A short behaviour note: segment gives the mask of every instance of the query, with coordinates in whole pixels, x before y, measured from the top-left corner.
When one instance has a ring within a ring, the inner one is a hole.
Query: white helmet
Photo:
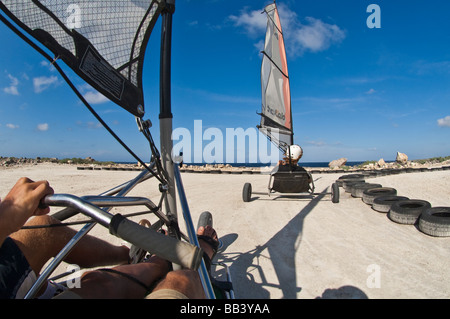
[[[290,158],[292,160],[298,160],[302,157],[303,153],[303,152],[302,148],[298,145],[292,145],[287,149],[286,153],[286,157]]]

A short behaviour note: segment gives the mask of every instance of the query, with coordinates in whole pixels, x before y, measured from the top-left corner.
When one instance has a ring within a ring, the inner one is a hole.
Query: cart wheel
[[[331,195],[331,199],[333,203],[339,203],[339,199],[340,195],[339,191],[339,187],[338,183],[334,183],[332,184]]]
[[[251,198],[252,191],[252,187],[250,183],[245,183],[243,189],[243,201],[245,202],[249,202]]]

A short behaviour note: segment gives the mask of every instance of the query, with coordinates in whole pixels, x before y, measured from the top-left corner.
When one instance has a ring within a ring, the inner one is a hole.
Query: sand
[[[432,237],[421,232],[416,226],[397,224],[388,219],[386,214],[377,212],[358,198],[353,198],[340,187],[340,203],[332,203],[329,193],[331,184],[343,174],[330,173],[313,175],[316,192],[323,193],[313,198],[253,195],[251,202],[242,202],[242,189],[245,182],[251,183],[254,191],[266,192],[269,179],[268,175],[244,174],[217,174],[181,173],[194,225],[202,211],[210,211],[214,217],[214,225],[224,244],[223,250],[215,257],[229,266],[232,275],[236,298],[265,299],[364,298],[376,299],[393,298],[450,298],[450,237]],[[77,170],[74,165],[39,164],[0,170],[0,197],[4,196],[19,177],[26,176],[36,180],[47,179],[57,193],[70,193],[78,196],[99,194],[135,177],[138,172],[126,171]],[[450,192],[450,171],[441,171],[409,173],[371,178],[370,182],[397,189],[398,195],[429,201],[432,206],[449,206]],[[149,197],[156,203],[160,200],[156,181],[151,180],[140,185],[128,195]],[[110,236],[104,227],[97,225],[91,233],[120,245],[121,240]],[[52,208],[52,214],[60,209]],[[181,207],[178,214],[182,218]]]

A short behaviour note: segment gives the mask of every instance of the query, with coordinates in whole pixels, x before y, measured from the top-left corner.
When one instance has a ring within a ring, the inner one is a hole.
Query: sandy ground
[[[329,193],[331,184],[343,174],[318,174],[313,176],[317,194],[314,198],[253,195],[252,201],[245,203],[242,199],[243,184],[250,181],[254,191],[266,192],[269,179],[267,175],[204,174],[182,173],[183,182],[195,226],[200,212],[209,211],[214,215],[214,225],[224,244],[224,249],[215,257],[229,266],[234,283],[236,298],[266,299],[363,298],[377,299],[390,298],[450,298],[450,237],[432,237],[421,232],[414,226],[397,224],[388,219],[386,214],[377,212],[358,198],[353,198],[340,187],[340,203],[332,203]],[[76,195],[97,195],[135,177],[138,172],[124,171],[113,171],[77,170],[75,166],[40,164],[0,170],[0,197],[4,196],[19,177],[26,176],[36,180],[47,179],[58,193],[68,193]],[[431,172],[409,173],[371,178],[369,182],[374,182],[397,189],[398,195],[429,201],[432,206],[449,206],[450,192],[450,171],[435,171]],[[157,204],[160,193],[154,180],[149,180],[135,189],[128,195],[149,197]],[[98,225],[91,233],[120,245],[121,240],[111,237],[103,227]],[[60,209],[52,208],[52,213]],[[181,208],[178,213],[181,219]]]

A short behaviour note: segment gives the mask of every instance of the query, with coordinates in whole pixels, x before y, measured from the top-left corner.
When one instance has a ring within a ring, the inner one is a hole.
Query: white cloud
[[[98,129],[103,127],[101,123],[97,122],[93,122],[91,121],[85,122],[77,121],[76,124],[81,127],[89,129]]]
[[[287,6],[280,4],[278,8],[284,35],[286,48],[289,55],[296,56],[302,55],[305,51],[318,52],[326,50],[333,44],[342,42],[346,38],[345,31],[334,24],[329,24],[312,17],[305,17],[305,23],[301,22],[296,12],[290,10]],[[249,11],[245,7],[241,12],[239,16],[229,16],[229,19],[233,22],[235,27],[242,27],[249,36],[259,36],[265,33],[267,22],[266,14],[261,14],[261,10]]]
[[[89,91],[83,95],[87,102],[91,104],[99,104],[104,103],[109,101],[109,99],[105,97],[105,96],[98,92],[90,91]]]
[[[41,123],[43,124],[38,124],[37,126],[37,130],[40,131],[46,131],[50,128],[49,127],[48,123]]]
[[[317,19],[310,17],[306,17],[307,25],[303,25],[295,30],[291,36],[294,41],[291,49],[298,50],[300,54],[305,51],[317,52],[327,50],[332,44],[341,42],[345,37],[345,32],[336,25],[327,24]]]
[[[19,128],[19,125],[15,125],[15,124],[8,123],[7,125],[6,123],[6,127],[10,128],[11,129],[15,129]]]
[[[241,12],[239,16],[232,15],[228,17],[234,24],[237,27],[243,27],[248,35],[254,36],[264,31],[266,27],[267,23],[266,17],[262,13],[261,15],[261,10],[257,10],[249,12],[247,12],[245,7]]]
[[[365,93],[369,95],[376,93],[376,90],[375,90],[372,88]]]
[[[83,95],[87,102],[91,104],[101,104],[110,101],[109,99],[105,97],[105,96],[94,89],[90,85],[86,83],[86,84],[79,86],[78,88]]]
[[[443,127],[450,127],[450,116],[447,116],[443,118],[437,120],[438,126]]]
[[[10,80],[11,83],[9,87],[7,87],[3,88],[3,91],[8,94],[15,95],[19,95],[18,87],[19,83],[19,80],[10,74],[8,74],[8,76]]]
[[[34,89],[35,93],[40,93],[49,88],[49,87],[58,83],[58,78],[55,76],[47,77],[43,76],[43,77],[34,78],[33,81]]]
[[[306,141],[307,144],[312,145],[318,147],[328,146],[327,145],[327,143],[323,141]]]

